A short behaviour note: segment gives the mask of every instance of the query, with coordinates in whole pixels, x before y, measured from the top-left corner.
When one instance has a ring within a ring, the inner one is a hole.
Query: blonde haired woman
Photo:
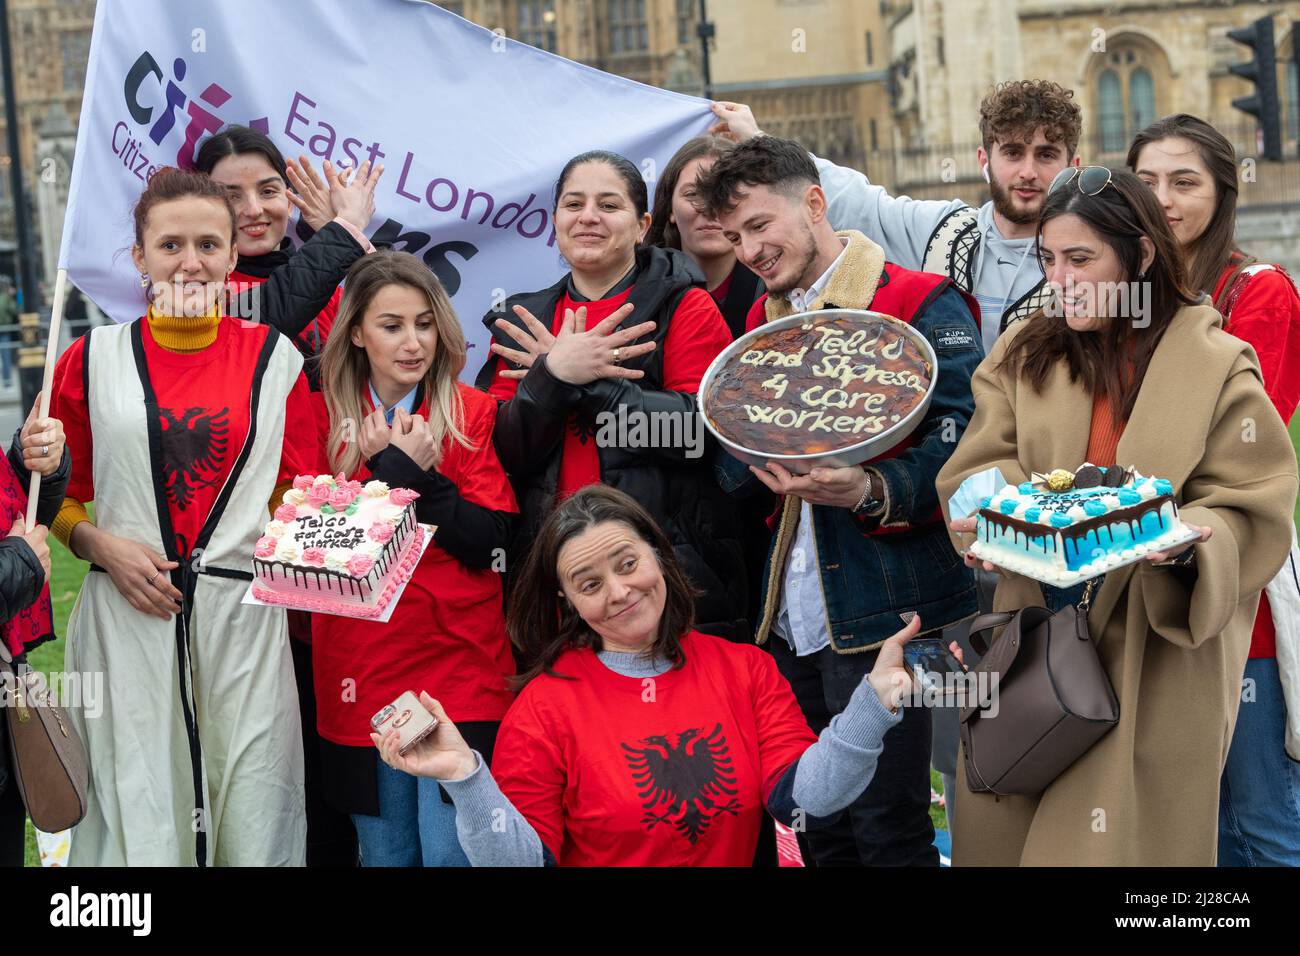
[[[433,780],[416,780],[383,764],[370,741],[370,717],[405,691],[436,690],[448,713],[490,753],[498,725],[511,700],[506,680],[515,672],[504,625],[499,559],[506,546],[516,502],[491,442],[497,402],[457,380],[467,357],[461,325],[441,284],[419,260],[405,252],[381,251],[361,259],[348,273],[339,312],[322,355],[321,378],[330,425],[322,441],[323,469],[359,481],[375,480],[418,491],[417,520],[435,526],[433,539],[387,624],[318,614],[313,621],[313,657],[326,798],[354,818],[364,866],[469,865],[456,837],[454,810]]]

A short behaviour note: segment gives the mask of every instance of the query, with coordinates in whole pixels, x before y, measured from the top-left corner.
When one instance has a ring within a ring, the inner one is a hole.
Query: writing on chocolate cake
[[[830,314],[761,333],[747,343],[749,347],[729,357],[712,379],[705,400],[706,415],[721,435],[745,447],[768,451],[813,454],[853,444],[885,432],[897,425],[923,401],[931,385],[932,369],[921,346],[894,320]]]
[[[826,326],[813,330],[819,337],[815,343],[785,354],[778,349],[754,349],[741,354],[741,364],[805,370],[805,376],[830,379],[833,384],[815,384],[796,389],[802,409],[745,403],[743,407],[750,422],[810,432],[875,435],[902,416],[889,416],[890,393],[848,389],[854,383],[879,385],[925,393],[929,380],[912,369],[897,370],[853,361],[858,357],[874,357],[893,362],[900,360],[906,340],[903,335],[885,336],[882,327],[850,331]],[[782,399],[791,383],[785,372],[777,372],[761,383],[761,388],[772,392],[774,400]],[[821,408],[879,414],[831,415]],[[811,353],[813,364],[807,368]]]

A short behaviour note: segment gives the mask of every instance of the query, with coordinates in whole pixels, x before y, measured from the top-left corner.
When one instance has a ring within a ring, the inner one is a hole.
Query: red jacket
[[[1226,331],[1253,346],[1261,368],[1265,390],[1285,423],[1289,423],[1300,399],[1300,298],[1290,277],[1280,266],[1264,263],[1248,265],[1226,290],[1225,285],[1242,260],[1235,254],[1216,280],[1212,298],[1226,319]],[[1276,654],[1276,632],[1267,598],[1263,594],[1252,634],[1250,658],[1273,658]]]

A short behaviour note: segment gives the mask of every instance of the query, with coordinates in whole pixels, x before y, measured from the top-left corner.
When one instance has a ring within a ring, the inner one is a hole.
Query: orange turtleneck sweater
[[[144,319],[148,326],[147,341],[163,353],[179,357],[196,355],[217,346],[223,348],[218,342],[220,332],[223,344],[239,329],[233,325],[222,326],[223,317],[218,308],[201,317],[190,317],[159,315],[151,308]],[[50,529],[56,538],[71,550],[70,541],[73,530],[77,525],[90,519],[82,500],[68,494]],[[268,512],[272,514],[283,493],[291,484],[292,476],[285,478],[283,474],[268,505]],[[75,344],[60,360],[60,366],[64,366],[74,351],[79,353],[74,357],[79,361],[81,357]],[[74,475],[78,468],[87,469],[90,463],[74,456]],[[61,377],[56,369],[55,405],[62,393],[57,384]],[[299,385],[305,396],[306,392],[305,381],[300,378]]]

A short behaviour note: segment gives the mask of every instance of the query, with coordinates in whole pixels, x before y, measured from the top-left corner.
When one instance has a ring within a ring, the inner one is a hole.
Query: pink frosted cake
[[[358,617],[379,617],[399,587],[408,579],[420,555],[424,531],[416,522],[414,504],[419,494],[406,488],[390,488],[381,481],[357,482],[338,476],[298,476],[255,545],[253,594],[259,600],[304,610],[328,612]]]

